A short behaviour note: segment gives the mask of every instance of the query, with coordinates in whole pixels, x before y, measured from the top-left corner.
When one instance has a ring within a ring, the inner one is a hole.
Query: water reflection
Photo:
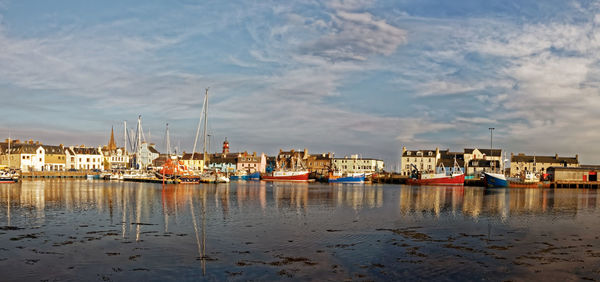
[[[232,206],[237,210],[260,209],[263,213],[271,204],[276,210],[289,209],[305,212],[312,206],[335,208],[348,207],[355,210],[378,208],[383,206],[386,195],[397,194],[399,211],[404,214],[431,214],[439,217],[442,213],[461,214],[475,218],[485,214],[497,216],[503,218],[523,214],[540,214],[553,212],[574,215],[581,210],[597,210],[599,203],[598,190],[584,189],[503,189],[491,190],[478,187],[429,187],[358,185],[330,186],[324,185],[255,182],[242,185],[213,185],[199,186],[167,185],[163,188],[140,183],[110,183],[87,181],[24,181],[20,183],[0,186],[1,203],[6,225],[12,225],[16,207],[19,213],[19,220],[27,220],[29,225],[42,225],[46,220],[48,210],[63,210],[68,212],[94,210],[100,214],[108,213],[111,221],[121,221],[121,236],[125,237],[131,226],[127,223],[142,223],[154,213],[159,211],[163,218],[164,231],[169,232],[169,223],[177,218],[181,211],[188,212],[193,205],[205,209],[207,199],[215,204],[212,208],[220,213],[223,219],[228,219]],[[135,224],[136,240],[140,240],[140,233],[144,224]]]
[[[597,239],[598,190],[580,189],[485,189],[481,187],[416,187],[400,185],[334,185],[254,182],[211,185],[161,185],[137,183],[72,180],[27,181],[0,186],[0,271],[37,264],[45,266],[32,271],[12,272],[7,280],[62,280],[90,280],[89,273],[101,274],[90,278],[125,280],[132,274],[136,279],[131,280],[156,279],[158,273],[175,278],[203,275],[206,280],[275,280],[305,273],[305,277],[293,276],[301,281],[323,276],[336,281],[360,276],[346,275],[352,271],[367,271],[373,280],[399,280],[393,278],[410,276],[404,272],[394,272],[400,268],[411,269],[426,257],[439,259],[442,263],[424,263],[415,269],[421,280],[428,280],[426,274],[460,269],[460,264],[448,265],[448,256],[457,259],[463,257],[467,267],[478,267],[474,262],[487,263],[492,266],[521,267],[512,261],[533,258],[525,255],[532,252],[553,253],[538,249],[539,245],[545,248],[560,241],[564,246],[595,258],[600,257],[600,251],[591,247]],[[539,236],[554,234],[540,245]],[[384,264],[390,276],[380,276]],[[581,239],[580,248],[569,247]],[[47,271],[72,267],[64,272]],[[77,269],[78,276],[71,276],[71,269]],[[499,225],[492,217],[503,220]],[[589,233],[573,231],[589,229]],[[563,225],[552,226],[557,220]],[[82,253],[94,254],[81,258]],[[23,276],[29,273],[37,274],[31,277]]]

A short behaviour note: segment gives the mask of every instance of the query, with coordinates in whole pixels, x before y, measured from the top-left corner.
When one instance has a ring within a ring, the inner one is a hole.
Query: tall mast
[[[168,123],[166,123],[166,148],[167,154],[170,158],[171,152],[171,150],[170,139]]]
[[[205,102],[204,100],[205,105],[204,116],[204,127],[203,134],[204,138],[203,151],[203,163],[206,164],[206,158],[207,150],[206,152],[207,138],[207,120],[208,100],[208,92],[209,88],[206,88],[205,97]]]
[[[124,121],[124,142],[123,144],[124,148],[124,152],[123,154],[124,156],[127,155],[127,128],[126,121]]]
[[[141,150],[142,136],[141,136],[143,133],[141,125],[141,115],[138,116],[137,134],[136,132],[137,137],[136,150],[136,161],[138,164],[141,169],[141,159],[140,161],[141,154]]]
[[[195,152],[197,145],[198,138],[200,131],[200,129],[202,125],[202,121],[204,114],[206,106],[206,99],[203,100],[203,105],[201,114],[199,120],[196,134],[194,142],[191,160],[195,159],[194,158]]]

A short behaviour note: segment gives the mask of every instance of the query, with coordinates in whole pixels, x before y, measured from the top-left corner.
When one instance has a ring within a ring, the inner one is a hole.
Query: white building
[[[343,173],[378,173],[383,171],[384,167],[384,163],[382,160],[372,159],[367,159],[359,158],[358,155],[351,155],[351,157],[340,158],[336,158],[332,159],[332,166],[334,170],[339,171]]]
[[[122,169],[127,168],[127,167],[129,163],[129,156],[124,152],[124,148],[118,148],[115,150],[105,150],[105,148],[102,149],[103,160],[109,164],[109,167],[104,169]]]
[[[149,144],[145,142],[141,144],[139,152],[136,154],[136,158],[137,158],[136,162],[140,167],[141,168],[145,168],[152,165],[153,161],[157,159],[160,155],[160,153],[154,148],[154,144]]]
[[[406,150],[406,147],[402,147],[401,171],[401,175],[408,176],[410,175],[415,166],[419,171],[426,172],[434,172],[437,164],[441,157],[441,153],[438,147],[434,150]]]
[[[67,166],[71,169],[85,170],[102,169],[103,167],[103,157],[101,153],[99,148],[85,147],[75,147],[71,146],[66,150],[67,162]]]

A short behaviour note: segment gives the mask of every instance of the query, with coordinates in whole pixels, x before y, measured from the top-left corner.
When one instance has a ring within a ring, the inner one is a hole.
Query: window
[[[432,156],[433,153],[431,151],[427,153],[429,154],[427,155]]]
[[[411,152],[409,151],[407,151],[407,156],[410,156],[411,154]]]

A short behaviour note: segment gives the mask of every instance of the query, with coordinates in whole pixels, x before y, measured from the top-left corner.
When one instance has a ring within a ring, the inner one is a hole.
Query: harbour
[[[430,279],[476,280],[493,278],[498,281],[518,279],[580,280],[598,278],[600,258],[600,194],[598,189],[486,189],[482,187],[448,187],[377,184],[344,184],[257,182],[235,182],[224,184],[171,185],[114,181],[72,179],[25,179],[18,183],[0,186],[0,268],[6,280],[153,280],[157,277],[170,280],[302,280],[314,277],[337,280],[365,280]]]

